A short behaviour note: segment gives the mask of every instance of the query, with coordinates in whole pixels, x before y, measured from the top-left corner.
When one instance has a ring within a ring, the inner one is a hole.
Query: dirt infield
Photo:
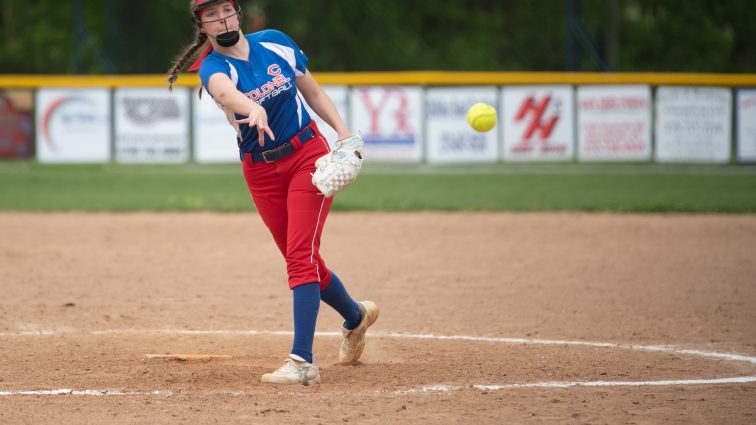
[[[329,307],[322,305],[314,351],[324,382],[319,386],[272,387],[259,383],[260,375],[281,365],[291,343],[291,301],[282,260],[256,214],[51,214],[1,213],[0,218],[0,423],[268,423],[477,423],[564,423],[587,424],[711,423],[754,424],[756,416],[756,216],[679,215],[440,213],[334,213],[329,217],[321,251],[357,299],[371,298],[381,306],[381,317],[371,331],[362,365],[336,366],[340,320]],[[214,359],[179,361],[150,354],[218,355]]]

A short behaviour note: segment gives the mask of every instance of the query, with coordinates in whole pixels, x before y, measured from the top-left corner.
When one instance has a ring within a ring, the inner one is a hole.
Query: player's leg
[[[331,278],[319,255],[320,240],[324,224],[333,199],[323,197],[312,184],[307,164],[315,162],[306,160],[308,156],[315,156],[311,151],[319,151],[314,146],[305,146],[297,159],[302,162],[298,168],[294,163],[288,190],[287,205],[288,217],[286,251],[287,270],[289,277],[289,284],[294,294],[294,318],[295,332],[292,353],[301,357],[310,363],[314,363],[312,349],[315,327],[320,301],[320,287]]]
[[[362,314],[360,311],[358,303],[350,296],[339,277],[331,270],[331,278],[326,287],[321,291],[320,296],[321,300],[338,312],[344,319],[343,327],[349,330],[353,330],[358,326],[362,319]]]
[[[272,234],[275,242],[282,254],[286,256],[287,224],[287,201],[286,196],[288,181],[279,171],[275,164],[258,163],[252,164],[245,162],[243,168],[245,180],[254,203],[263,222]]]
[[[356,362],[364,351],[366,330],[378,319],[379,310],[376,304],[370,301],[355,302],[347,292],[337,275],[331,271],[332,278],[329,283],[321,293],[321,299],[340,313],[345,320],[342,326],[342,332],[343,338],[338,357],[340,363],[349,364]]]
[[[306,385],[320,383],[319,367],[314,362],[312,350],[316,323],[320,304],[319,287],[317,282],[298,285],[292,289],[293,299],[294,336],[290,354],[281,368],[271,373],[265,374],[261,377],[261,382],[276,384],[301,384]]]
[[[298,354],[304,351],[296,347],[285,361],[283,366],[272,373],[263,375],[261,379],[264,382],[278,384],[302,384],[307,385],[321,382],[318,367],[312,363],[311,347],[319,304],[319,285],[314,285],[303,285],[300,290],[294,291],[294,300],[295,340],[300,342],[294,346],[310,347],[304,350],[310,352],[309,361]],[[286,257],[287,245],[287,229],[288,225],[287,198],[288,177],[283,174],[277,164],[251,164],[245,163],[243,167],[244,175],[254,202],[263,221],[270,231],[280,251]]]
[[[313,144],[305,146],[302,158],[303,162],[293,177],[289,188],[288,207],[289,217],[287,247],[287,263],[289,267],[290,285],[293,286],[313,281],[313,270],[316,273],[321,291],[320,298],[344,317],[345,321],[342,331],[344,338],[339,354],[339,362],[352,363],[359,358],[364,348],[365,340],[365,333],[378,317],[378,309],[374,302],[366,301],[357,304],[350,296],[339,278],[328,270],[319,252],[321,235],[333,198],[324,198],[312,184],[310,173],[314,171],[314,160],[326,153],[329,149],[324,139],[319,139]],[[317,228],[313,233],[313,222]]]
[[[282,367],[271,373],[262,376],[262,382],[277,384],[300,384],[320,383],[319,367],[313,361],[312,348],[316,322],[320,304],[319,287],[317,282],[295,286],[292,291],[293,296],[294,338],[291,353]]]
[[[323,197],[312,184],[310,173],[314,171],[314,161],[323,148],[312,144],[307,144],[296,155],[278,162],[279,171],[287,180],[286,230],[285,254],[290,287],[293,293],[294,325],[294,337],[290,356],[279,370],[263,376],[263,382],[287,384],[292,383],[310,383],[319,382],[319,373],[313,357],[312,348],[320,300],[320,286],[330,280],[330,276],[318,253],[323,226],[331,205],[332,199]]]

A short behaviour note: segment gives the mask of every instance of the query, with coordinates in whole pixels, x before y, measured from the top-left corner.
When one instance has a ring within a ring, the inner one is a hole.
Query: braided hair
[[[199,28],[197,28],[193,43],[186,48],[182,55],[179,56],[175,61],[169,71],[167,80],[169,85],[169,89],[172,90],[174,84],[187,62],[188,62],[200,48],[206,44],[208,37],[205,33],[201,32]]]

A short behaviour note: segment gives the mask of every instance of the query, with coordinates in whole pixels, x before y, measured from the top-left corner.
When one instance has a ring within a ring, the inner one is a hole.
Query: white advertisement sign
[[[742,162],[756,162],[756,89],[745,89],[737,91],[737,120],[738,160]]]
[[[651,156],[651,143],[652,101],[650,86],[582,86],[577,88],[578,134],[578,159],[585,161],[607,161],[648,160]]]
[[[724,88],[692,87],[660,87],[657,92],[656,101],[656,159],[660,162],[726,162],[730,160],[731,124],[731,106],[732,98],[730,89]]]
[[[422,158],[423,95],[420,87],[397,86],[393,87],[353,87],[350,94],[350,105],[351,125],[353,131],[361,131],[365,142],[364,154],[366,161],[383,160],[409,162],[419,162]]]
[[[325,93],[329,96],[345,123],[349,126],[348,89],[346,86],[321,86]],[[314,119],[319,129],[331,146],[334,147],[335,143],[338,139],[337,133],[316,114],[305,101],[306,108],[312,119]]]
[[[189,134],[188,88],[176,88],[171,92],[165,89],[147,88],[123,88],[115,91],[115,141],[116,161],[122,163],[182,163],[188,161]]]
[[[572,86],[512,86],[502,89],[503,116],[501,121],[504,133],[502,154],[505,160],[519,161],[570,160],[574,155],[574,92]]]
[[[193,105],[193,142],[194,160],[199,163],[219,163],[223,162],[232,163],[240,161],[236,129],[230,124],[224,111],[219,108],[208,92],[204,90],[201,98],[198,97],[195,89],[191,94]]]
[[[37,159],[44,163],[73,162],[86,162],[103,163],[109,161],[111,155],[110,94],[108,89],[50,89],[40,88],[36,95],[36,143]]]
[[[429,163],[476,162],[498,162],[498,132],[496,128],[483,134],[472,129],[467,121],[467,111],[473,104],[481,102],[497,107],[497,89],[493,87],[469,88],[431,88],[427,90],[425,98],[426,123],[427,157]]]

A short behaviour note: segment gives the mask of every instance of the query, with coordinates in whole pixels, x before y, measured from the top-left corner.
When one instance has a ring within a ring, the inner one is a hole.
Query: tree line
[[[493,71],[560,71],[568,69],[591,71],[756,72],[756,0],[728,0],[722,3],[708,0],[396,0],[371,1],[357,0],[242,0],[245,33],[262,28],[277,28],[289,34],[310,58],[310,68],[316,72],[337,71],[460,70]],[[194,28],[190,21],[189,0],[103,0],[99,1],[3,0],[0,36],[0,73],[63,74],[143,74],[164,73],[173,59],[193,40]]]

